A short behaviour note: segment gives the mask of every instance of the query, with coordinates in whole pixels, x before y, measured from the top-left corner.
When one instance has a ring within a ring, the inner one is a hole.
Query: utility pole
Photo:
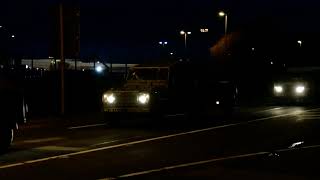
[[[60,58],[61,64],[60,62],[61,74],[61,111],[61,115],[64,115],[65,113],[65,65],[64,48],[64,29],[63,12],[63,7],[62,2],[59,7],[60,23]]]

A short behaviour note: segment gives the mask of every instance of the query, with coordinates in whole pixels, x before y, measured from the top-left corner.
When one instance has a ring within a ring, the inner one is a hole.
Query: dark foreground
[[[0,179],[111,179],[115,178],[160,179],[168,178],[179,179],[319,179],[320,141],[320,107],[280,107],[236,108],[234,113],[226,117],[213,117],[209,119],[198,118],[197,120],[189,121],[182,117],[168,117],[161,121],[152,121],[148,119],[136,119],[132,121],[122,123],[116,127],[110,127],[103,122],[100,115],[93,115],[74,117],[68,117],[64,119],[36,119],[21,127],[18,136],[9,152],[0,156]]]

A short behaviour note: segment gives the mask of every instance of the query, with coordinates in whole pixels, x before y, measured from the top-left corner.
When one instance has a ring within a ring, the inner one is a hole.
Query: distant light
[[[192,32],[187,32],[188,35],[192,34],[190,33]]]
[[[55,57],[50,56],[47,58],[52,59]]]
[[[39,70],[39,68],[36,68],[36,70]]]
[[[86,69],[82,69],[83,73],[85,70]]]
[[[15,38],[15,35],[11,35],[12,38]]]
[[[170,55],[173,55],[175,53],[171,52]]]
[[[206,29],[200,29],[200,32],[205,33],[209,32],[209,29],[205,28]]]
[[[95,70],[99,73],[101,73],[103,70],[102,66],[97,66]]]
[[[169,42],[165,41],[164,44],[167,45],[168,43]]]
[[[97,61],[97,65],[98,64],[101,62]]]
[[[28,69],[29,67],[30,66],[26,65],[25,68]]]
[[[216,105],[219,105],[221,103],[218,101],[216,101]]]
[[[1,26],[0,26],[1,29],[3,27]]]
[[[252,51],[255,51],[255,48],[252,48]]]
[[[293,143],[290,147],[289,145],[289,148],[294,148],[300,145],[304,144],[304,141],[300,141],[300,142]]]
[[[162,45],[163,43],[164,42],[160,41],[159,44]]]
[[[298,40],[297,43],[301,46],[302,45],[302,41],[300,40]]]
[[[227,14],[225,12],[221,11],[217,14],[221,17],[223,17]]]
[[[270,63],[272,66],[274,64],[272,60]]]
[[[182,35],[185,35],[185,31],[180,31],[181,36]]]

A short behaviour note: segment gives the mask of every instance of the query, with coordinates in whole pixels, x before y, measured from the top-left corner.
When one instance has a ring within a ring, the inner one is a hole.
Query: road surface
[[[318,168],[320,145],[320,107],[297,107],[273,106],[250,108],[246,107],[236,108],[234,113],[225,117],[219,116],[207,119],[201,118],[193,120],[187,120],[182,116],[170,116],[160,121],[152,121],[147,118],[128,120],[115,127],[109,127],[100,116],[78,116],[61,119],[44,119],[32,120],[28,124],[21,126],[13,145],[9,152],[0,156],[0,179],[115,179],[119,178],[152,179],[172,178],[179,179],[319,179]]]

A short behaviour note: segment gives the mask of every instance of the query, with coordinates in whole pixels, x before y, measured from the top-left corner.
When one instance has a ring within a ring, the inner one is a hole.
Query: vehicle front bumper
[[[150,113],[151,111],[149,107],[112,107],[104,106],[104,112],[107,113]]]

